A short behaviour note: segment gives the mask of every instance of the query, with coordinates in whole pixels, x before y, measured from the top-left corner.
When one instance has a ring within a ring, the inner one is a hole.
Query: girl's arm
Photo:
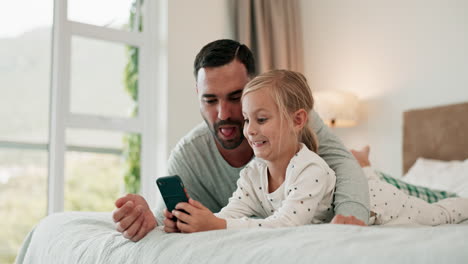
[[[171,213],[180,220],[176,225],[179,230],[187,233],[221,229],[227,228],[226,218],[234,218],[249,217],[255,214],[256,210],[259,206],[259,201],[252,187],[253,186],[245,170],[242,170],[240,174],[241,176],[237,183],[237,189],[229,200],[229,204],[218,213],[214,214],[207,208],[197,201],[190,199],[188,203],[179,203],[176,207],[176,210]],[[189,213],[188,215],[178,210],[182,209]]]
[[[250,167],[247,167],[241,171],[239,180],[237,182],[237,188],[229,200],[228,204],[218,213],[215,216],[226,219],[227,218],[235,218],[250,217],[256,215],[258,216],[258,210],[260,207],[260,200],[257,195],[253,188],[254,185],[250,177],[260,177],[255,170],[251,170]]]

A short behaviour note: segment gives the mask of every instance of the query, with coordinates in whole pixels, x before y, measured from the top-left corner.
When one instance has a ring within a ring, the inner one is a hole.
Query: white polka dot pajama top
[[[272,193],[268,193],[268,178],[267,165],[263,160],[256,158],[245,167],[240,173],[240,177],[237,183],[237,189],[229,200],[228,205],[215,215],[226,220],[228,229],[259,227],[282,227],[324,223],[328,222],[334,217],[332,204],[336,178],[334,172],[322,158],[302,144],[300,149],[291,160],[287,168],[284,183]],[[250,217],[255,216],[260,219]]]

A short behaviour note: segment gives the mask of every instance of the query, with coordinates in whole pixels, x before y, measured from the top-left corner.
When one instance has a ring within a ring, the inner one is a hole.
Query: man
[[[206,44],[195,58],[194,71],[196,82],[196,90],[200,104],[200,110],[205,122],[197,126],[179,142],[172,152],[168,164],[169,175],[180,175],[191,198],[199,201],[213,212],[217,212],[227,204],[229,198],[235,189],[240,170],[253,158],[253,152],[243,135],[243,119],[240,100],[244,86],[255,74],[254,60],[251,51],[244,45],[232,40],[219,40]],[[331,223],[364,225],[368,223],[369,211],[369,197],[367,181],[359,165],[341,143],[337,137],[331,134],[316,113],[312,113],[313,127],[318,137],[319,145],[319,154],[336,173],[337,179],[334,201],[335,216]],[[159,224],[165,223],[165,231],[178,231],[177,223],[167,219],[173,216],[169,213],[163,216],[164,202],[159,198],[154,215],[144,198],[139,195],[130,194],[117,200],[113,218],[116,223],[116,229],[129,239],[137,242],[157,225],[155,214]]]

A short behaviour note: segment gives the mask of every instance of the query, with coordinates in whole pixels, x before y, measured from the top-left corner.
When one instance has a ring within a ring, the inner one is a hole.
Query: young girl
[[[179,203],[171,214],[165,210],[166,222],[174,216],[178,218],[177,229],[164,229],[169,232],[193,232],[227,228],[278,227],[325,223],[329,222],[333,216],[332,202],[335,185],[335,175],[323,159],[316,154],[318,146],[316,138],[309,125],[308,114],[313,109],[313,96],[304,76],[299,73],[283,70],[274,70],[258,76],[247,84],[242,94],[242,108],[245,121],[244,134],[253,150],[256,157],[241,171],[237,189],[229,200],[229,204],[218,213],[214,214],[198,202],[190,199],[188,203]],[[388,224],[411,223],[433,225],[458,222],[468,217],[468,200],[458,199],[454,200],[446,199],[444,203],[431,205],[415,198],[410,198],[391,185],[376,180],[371,174],[369,178],[372,224]],[[186,210],[187,214],[179,210]]]

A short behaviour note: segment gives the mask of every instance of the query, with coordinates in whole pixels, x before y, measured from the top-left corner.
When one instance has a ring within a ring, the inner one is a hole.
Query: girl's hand
[[[165,208],[163,212],[165,217],[164,222],[164,231],[168,233],[179,232],[181,231],[177,228],[176,222],[172,221],[173,215]]]
[[[189,198],[189,203],[180,203],[176,205],[176,209],[171,213],[178,218],[177,224],[176,225],[179,230],[184,233],[188,233],[221,229],[226,229],[226,220],[216,217],[209,209],[204,206],[199,202]],[[179,211],[180,210],[184,210],[190,214]]]

